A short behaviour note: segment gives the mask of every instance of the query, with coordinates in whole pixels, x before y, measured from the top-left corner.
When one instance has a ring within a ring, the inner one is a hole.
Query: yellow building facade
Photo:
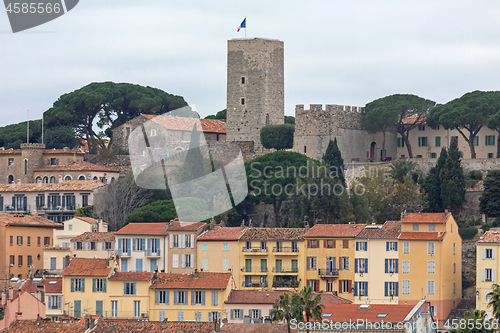
[[[498,284],[498,274],[500,266],[499,260],[497,258],[498,251],[500,248],[500,234],[495,231],[487,231],[478,241],[476,244],[476,308],[486,311],[486,312],[491,319],[492,313],[492,308],[487,306],[490,300],[487,294],[492,291],[492,284]]]

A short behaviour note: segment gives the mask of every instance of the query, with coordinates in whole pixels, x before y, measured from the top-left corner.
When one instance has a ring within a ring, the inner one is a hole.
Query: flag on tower
[[[246,28],[246,16],[245,18],[241,23],[238,28],[237,31],[238,32],[243,28],[247,29]]]

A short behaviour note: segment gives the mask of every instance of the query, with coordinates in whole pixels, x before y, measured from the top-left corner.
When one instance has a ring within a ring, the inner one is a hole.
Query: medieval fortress
[[[227,82],[227,141],[240,142],[253,142],[256,154],[266,152],[260,141],[260,129],[267,125],[278,125],[284,123],[284,43],[278,40],[258,38],[234,39],[228,41]],[[295,130],[293,151],[302,153],[314,159],[321,159],[330,140],[337,138],[338,144],[345,162],[364,162],[374,160],[379,161],[382,156],[383,133],[370,134],[363,129],[360,122],[365,108],[353,106],[331,105],[312,104],[307,111],[302,104],[295,107]],[[385,142],[386,156],[396,158],[396,132],[386,133]]]

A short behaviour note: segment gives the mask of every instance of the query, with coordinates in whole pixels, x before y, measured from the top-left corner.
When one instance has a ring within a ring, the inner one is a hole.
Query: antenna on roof
[[[29,110],[27,110],[27,143],[29,143]]]

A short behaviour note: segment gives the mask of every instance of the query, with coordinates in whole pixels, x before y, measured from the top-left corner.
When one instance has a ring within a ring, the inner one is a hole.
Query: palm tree
[[[302,319],[305,312],[306,321],[309,322],[310,318],[318,320],[321,320],[322,316],[322,313],[324,306],[323,304],[320,304],[321,298],[320,294],[316,295],[313,299],[311,299],[313,291],[311,287],[304,287],[300,292],[300,312]]]
[[[492,329],[493,324],[491,321],[486,319],[486,312],[483,310],[476,310],[470,311],[466,311],[464,318],[468,324],[470,319],[474,324],[474,328],[470,330],[470,327],[461,328],[460,326],[455,329],[448,329],[449,333],[494,333],[496,329]]]
[[[290,325],[292,319],[297,319],[296,315],[298,312],[298,308],[299,298],[297,294],[291,295],[287,293],[280,295],[278,299],[277,298],[270,313],[272,321],[277,321],[279,322],[285,320],[287,325],[288,333],[290,333]]]
[[[492,284],[492,291],[485,296],[490,298],[490,300],[488,303],[488,307],[493,307],[492,311],[494,318],[499,319],[500,319],[500,285],[496,284]]]

